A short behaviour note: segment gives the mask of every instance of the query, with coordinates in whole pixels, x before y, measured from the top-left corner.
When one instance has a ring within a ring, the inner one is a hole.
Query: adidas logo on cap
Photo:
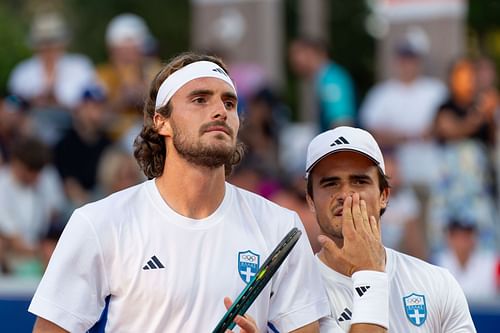
[[[306,164],[306,178],[316,164],[324,158],[336,152],[345,151],[353,151],[364,155],[370,159],[385,173],[385,166],[382,153],[377,143],[371,134],[363,129],[346,126],[341,126],[334,129],[323,132],[315,137],[308,146]]]

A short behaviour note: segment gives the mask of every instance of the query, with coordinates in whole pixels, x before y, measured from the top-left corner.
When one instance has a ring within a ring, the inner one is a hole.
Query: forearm
[[[311,323],[304,326],[296,330],[295,330],[291,332],[298,333],[316,333],[320,332],[319,328],[319,324],[316,320],[316,322]]]
[[[356,324],[352,325],[349,331],[349,333],[383,333],[387,331],[384,327],[373,324]]]
[[[36,321],[33,329],[33,333],[66,333],[69,331],[67,331],[53,323],[40,317],[38,317]]]

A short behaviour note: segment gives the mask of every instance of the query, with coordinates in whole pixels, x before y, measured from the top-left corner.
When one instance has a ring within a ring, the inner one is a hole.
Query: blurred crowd
[[[313,250],[318,251],[317,235],[321,232],[306,204],[304,179],[305,151],[309,140],[319,132],[340,125],[355,125],[369,130],[381,145],[391,186],[390,206],[382,217],[383,240],[387,246],[448,268],[462,285],[468,297],[481,300],[497,298],[500,285],[498,202],[498,164],[497,125],[500,121],[497,73],[494,62],[486,56],[472,57],[459,55],[451,62],[446,82],[424,75],[421,68],[428,52],[420,37],[409,33],[394,46],[392,62],[396,75],[373,86],[361,101],[357,101],[356,86],[347,69],[330,57],[327,45],[318,40],[303,36],[291,42],[288,49],[288,64],[293,73],[312,85],[317,108],[315,124],[292,121],[292,111],[265,77],[265,71],[257,64],[228,63],[240,100],[239,112],[242,122],[240,138],[247,146],[245,158],[228,180],[297,212],[305,225]],[[161,66],[156,43],[144,20],[135,14],[120,14],[110,21],[104,36],[108,52],[107,63],[95,64],[85,55],[68,53],[69,34],[64,18],[54,12],[35,16],[29,35],[33,55],[12,68],[6,94],[0,101],[0,276],[41,276],[67,220],[75,208],[145,180],[133,156],[133,142],[142,125],[142,106],[149,83]]]

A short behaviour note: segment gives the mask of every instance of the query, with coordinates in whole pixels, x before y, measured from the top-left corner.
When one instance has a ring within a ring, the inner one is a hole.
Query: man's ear
[[[156,129],[157,133],[163,136],[172,136],[172,131],[170,123],[170,118],[166,118],[163,116],[157,113],[155,113],[153,117],[153,121],[155,129]]]
[[[380,198],[380,204],[381,208],[387,208],[388,203],[390,194],[390,188],[385,188],[382,192]]]
[[[313,200],[309,194],[306,194],[306,200],[308,204],[310,210],[313,214],[317,214],[316,213],[315,205]]]

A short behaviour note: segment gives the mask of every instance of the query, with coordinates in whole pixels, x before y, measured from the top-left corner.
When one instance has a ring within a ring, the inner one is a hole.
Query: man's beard
[[[230,163],[236,150],[236,145],[217,144],[209,145],[203,145],[200,141],[196,142],[190,141],[174,122],[172,120],[171,124],[173,132],[173,144],[180,156],[181,156],[187,161],[193,164],[210,168],[216,168],[226,164]],[[205,129],[211,126],[224,126],[229,132],[232,137],[233,132],[224,122],[216,121],[205,125],[200,128],[200,137],[205,131]],[[227,135],[221,133],[217,135]]]
[[[324,216],[325,221],[318,216],[316,214],[316,219],[323,234],[330,237],[330,238],[335,239],[343,240],[342,228],[341,224],[340,226],[333,226],[326,216],[325,218]]]

